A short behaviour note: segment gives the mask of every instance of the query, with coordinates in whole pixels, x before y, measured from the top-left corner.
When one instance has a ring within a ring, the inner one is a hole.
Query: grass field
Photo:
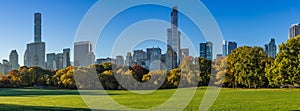
[[[250,89],[222,89],[217,99],[214,104],[209,110],[247,110],[251,111],[256,110],[300,110],[300,89]],[[89,110],[80,96],[76,90],[45,89],[0,89],[0,110],[66,110]],[[126,91],[108,91],[108,95],[121,104],[133,108],[148,108],[159,105],[168,99],[174,93],[174,89],[168,90],[159,90],[147,95],[140,95],[136,94]],[[198,110],[200,104],[205,91],[206,90],[202,88],[198,88],[194,97],[185,110]],[[94,91],[90,91],[91,93]]]

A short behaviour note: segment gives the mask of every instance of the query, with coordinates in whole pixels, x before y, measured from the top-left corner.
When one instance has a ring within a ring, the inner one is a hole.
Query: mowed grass
[[[259,110],[300,110],[300,89],[234,89],[222,89],[219,95],[214,104],[209,110],[244,110],[248,111]],[[77,90],[46,89],[0,89],[0,110],[56,110],[90,110],[85,103],[79,94]],[[163,103],[171,97],[177,89],[168,89],[166,90],[159,90],[149,94],[136,94],[131,92],[125,91],[107,91],[110,97],[119,103],[125,106],[132,108],[137,108],[141,109],[154,107],[159,105]],[[200,103],[205,92],[205,88],[198,88],[194,96],[191,101],[184,110],[199,110]],[[95,91],[85,91],[87,97],[98,97],[105,96],[104,93],[100,94]],[[105,101],[102,101],[98,103],[105,103]],[[174,102],[174,106],[178,105]]]

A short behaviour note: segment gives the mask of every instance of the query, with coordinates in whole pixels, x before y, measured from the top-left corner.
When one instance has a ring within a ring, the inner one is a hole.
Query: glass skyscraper
[[[228,53],[226,54],[231,54],[231,52],[237,48],[237,44],[238,43],[229,41],[228,44]]]

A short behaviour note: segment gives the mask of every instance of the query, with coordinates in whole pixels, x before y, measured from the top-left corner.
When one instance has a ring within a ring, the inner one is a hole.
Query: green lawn
[[[210,110],[247,110],[251,111],[256,110],[300,110],[300,89],[257,89],[259,90],[251,89],[222,89],[217,99],[213,105]],[[44,89],[0,89],[0,110],[67,110],[89,110],[80,96],[76,90]],[[159,105],[164,102],[169,98],[170,98],[175,91],[175,88],[170,90],[159,90],[147,95],[136,94],[126,91],[108,91],[109,96],[121,104],[133,108],[148,108],[153,107]],[[186,108],[186,110],[198,110],[200,104],[203,96],[206,90],[200,87],[196,92],[194,97],[190,103]],[[99,96],[93,91],[86,91],[90,97]]]

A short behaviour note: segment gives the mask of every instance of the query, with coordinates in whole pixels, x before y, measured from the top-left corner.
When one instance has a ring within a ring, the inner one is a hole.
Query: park
[[[299,102],[300,104],[300,89],[290,88],[292,89],[235,89],[223,88],[220,92],[216,100],[210,110],[214,111],[215,110],[241,110],[245,111],[256,110],[300,110]],[[16,88],[2,88],[0,91],[0,110],[66,110],[91,110],[85,103],[82,99],[77,90],[63,89],[47,89],[25,88],[20,89]],[[138,109],[145,109],[157,106],[163,103],[172,96],[176,89],[165,89],[161,90],[158,90],[150,94],[137,94],[124,90],[107,90],[108,95],[112,98],[117,102],[127,107]],[[185,110],[198,110],[201,103],[202,98],[206,90],[206,87],[198,87],[197,91]],[[89,91],[93,92],[92,90]]]

